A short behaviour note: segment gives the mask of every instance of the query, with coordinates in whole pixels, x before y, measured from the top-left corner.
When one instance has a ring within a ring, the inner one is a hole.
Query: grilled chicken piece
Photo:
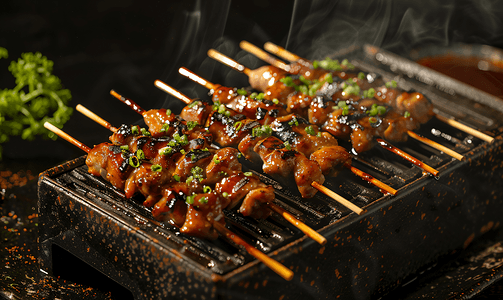
[[[287,182],[293,175],[295,182],[302,197],[307,198],[313,197],[317,190],[311,186],[313,181],[323,184],[325,178],[317,162],[309,160],[305,155],[294,150],[288,150],[282,141],[274,137],[269,137],[260,141],[255,145],[254,150],[261,158],[263,162],[263,171],[280,181]]]
[[[125,155],[123,153],[119,146],[108,143],[101,143],[94,147],[88,154],[86,159],[86,163],[89,173],[95,176],[100,176],[112,184],[117,189],[123,190],[127,179],[133,170],[133,169],[129,164],[129,158]]]
[[[219,194],[215,192],[208,193],[191,195],[193,203],[187,206],[187,211],[185,221],[180,229],[180,232],[191,236],[213,240],[218,237],[218,232],[214,229],[213,224],[215,222],[220,222],[221,224],[225,224],[225,220],[222,211],[222,209],[226,206],[227,200]]]
[[[239,212],[246,216],[250,216],[254,218],[266,218],[272,213],[267,204],[272,202],[275,197],[273,188],[261,182],[257,177],[250,173],[250,174],[239,173],[225,178],[215,186],[217,192],[221,194],[226,193],[231,201],[228,208],[233,208],[244,198],[240,207]]]

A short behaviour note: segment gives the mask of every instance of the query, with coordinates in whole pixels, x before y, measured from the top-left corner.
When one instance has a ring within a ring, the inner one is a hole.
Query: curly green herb
[[[0,144],[9,140],[11,136],[20,136],[26,140],[33,140],[38,134],[52,139],[56,139],[57,135],[44,128],[43,123],[49,122],[60,128],[68,121],[73,111],[74,110],[66,106],[71,99],[71,92],[67,89],[63,89],[60,79],[56,76],[52,74],[53,68],[53,62],[40,53],[23,53],[19,59],[10,63],[8,69],[16,79],[16,86],[11,89],[7,89],[0,90]],[[8,51],[4,48],[0,47],[0,58],[8,58]],[[0,146],[0,160],[2,157],[2,147]]]

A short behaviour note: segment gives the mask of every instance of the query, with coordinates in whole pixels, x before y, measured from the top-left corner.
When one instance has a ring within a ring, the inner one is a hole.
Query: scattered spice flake
[[[30,170],[26,171],[21,170],[20,172],[14,173],[11,171],[0,171],[0,188],[5,189],[11,188],[17,186],[22,186],[26,185],[29,181],[36,178],[36,176],[33,176]]]

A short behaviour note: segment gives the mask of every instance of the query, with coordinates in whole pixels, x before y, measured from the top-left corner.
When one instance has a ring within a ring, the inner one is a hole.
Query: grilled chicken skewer
[[[224,223],[224,218],[220,211],[220,215],[214,216],[209,220],[216,231],[218,231],[221,235],[226,237],[239,246],[244,247],[247,252],[262,262],[283,278],[287,280],[292,280],[294,273],[290,270],[272,258],[256,249],[247,243],[237,235],[225,227]],[[51,124],[46,122],[44,126],[66,140],[80,148],[88,153],[88,157],[94,150],[84,145],[75,139]],[[195,205],[189,205],[187,216],[188,221],[192,223],[192,222],[196,221],[192,218],[200,218],[201,215],[210,215],[203,213],[202,209],[194,210]],[[212,205],[207,205],[208,207],[219,206],[218,202],[214,204],[210,202],[220,197],[210,197],[208,193],[195,196],[194,201],[197,201],[204,197],[207,201],[206,204],[210,203]],[[212,212],[217,212],[218,210],[212,209]],[[197,212],[191,214],[191,210]]]
[[[304,66],[307,68],[314,68],[311,62],[298,56],[298,55],[292,53],[281,47],[267,41],[264,46],[266,50],[274,54],[291,62],[292,64],[288,65],[281,62],[280,66],[285,65],[288,70],[295,69],[295,66],[300,65]],[[463,124],[453,119],[450,119],[443,116],[437,114],[436,117],[441,121],[466,133],[474,136],[480,139],[490,143],[495,139],[477,130]],[[433,145],[429,145],[433,147]]]
[[[323,128],[338,137],[342,134],[347,136],[347,135],[351,134],[351,139],[354,149],[359,153],[368,150],[372,147],[372,143],[374,136],[388,136],[387,132],[393,133],[396,126],[417,126],[415,125],[400,125],[400,122],[386,128],[379,126],[382,122],[375,125],[375,121],[371,120],[375,118],[364,113],[361,113],[364,117],[358,121],[353,131],[349,124],[342,124],[344,128],[329,128],[325,125]],[[239,71],[245,67],[213,49],[207,52],[211,57]],[[424,166],[423,170],[435,176],[438,174],[438,171],[423,163],[420,166]],[[401,157],[416,165],[417,159],[408,154]],[[417,112],[417,119],[426,122],[428,119],[424,117],[425,113],[423,112]],[[338,107],[335,112],[339,114],[348,108]],[[254,70],[254,76],[258,77],[259,69]],[[273,86],[278,87],[278,83],[283,84],[279,81],[270,85]],[[399,155],[406,152],[403,151],[393,152]],[[406,93],[402,93],[408,96],[417,97]],[[407,122],[406,117],[402,117],[403,121]],[[338,101],[343,103],[347,106],[346,101]],[[372,103],[372,106],[377,106],[377,103]],[[398,136],[399,141],[403,136],[402,137]],[[280,77],[279,74],[276,79]],[[379,145],[383,146],[382,144],[378,143]],[[391,96],[387,98],[392,98]],[[424,103],[421,98],[422,103]]]
[[[263,160],[263,170],[268,174],[274,176],[279,180],[284,181],[288,177],[293,175],[299,191],[304,198],[311,198],[317,191],[310,183],[317,180],[321,185],[324,181],[324,176],[317,162],[310,160],[302,153],[284,145],[283,141],[271,135],[269,126],[264,131],[257,121],[250,119],[229,110],[222,106],[216,110],[207,103],[198,100],[183,108],[181,117],[189,122],[193,122],[206,120],[206,127],[220,146],[237,148],[251,160]],[[156,131],[169,121],[165,121],[165,114],[158,112],[162,110],[151,110],[144,114],[148,116],[145,121],[153,135],[162,135]],[[113,91],[110,93],[129,106],[133,102],[135,107],[140,107],[135,103]],[[327,167],[342,162],[336,161],[327,161]]]
[[[267,203],[268,207],[285,218],[288,221],[308,236],[322,245],[326,243],[326,238],[325,238],[317,232],[283,209],[271,201]],[[96,122],[101,125],[115,133],[117,129],[111,125],[111,124],[92,112],[83,106],[79,104],[76,108],[77,110]],[[185,96],[177,91],[175,94],[180,94],[181,98]],[[169,85],[167,89],[170,89]],[[247,205],[243,207],[251,206]]]
[[[274,58],[259,48],[243,40],[240,44],[241,48],[251,53],[265,61],[279,67],[288,72],[290,70],[298,70],[301,68],[296,68],[292,65],[287,65],[280,61]],[[464,156],[442,145],[424,137],[420,136],[412,131],[407,129],[407,134],[418,141],[428,145],[453,157],[461,161],[464,160]],[[303,59],[301,59],[296,62],[296,66],[301,66],[305,68],[311,66],[311,69],[308,71],[304,71],[304,73],[314,73],[315,71],[311,64]]]
[[[225,103],[224,101],[232,99],[231,94],[234,95],[234,89],[232,93],[229,92],[230,88],[226,88],[216,84],[212,83],[197,75],[184,67],[183,67],[179,69],[180,73],[185,76],[202,85],[211,90],[214,96],[213,99],[215,102],[215,99],[220,100],[223,98],[225,99],[220,102]],[[389,186],[371,176],[371,175],[363,172],[352,166],[348,164],[343,165],[349,169],[358,176],[368,181],[383,190],[394,195],[395,195],[397,191]],[[173,88],[166,89],[167,85],[161,81],[157,80],[155,84],[161,89],[162,89],[169,93]],[[222,94],[227,95],[223,97],[218,96],[220,90],[226,91]],[[243,95],[236,97],[244,100],[245,96]],[[253,105],[245,104],[245,106],[249,106],[253,107]],[[251,111],[250,114],[256,114],[256,112]],[[257,102],[259,101],[250,100],[253,102]],[[250,101],[246,101],[248,104]],[[173,94],[175,97],[177,95]]]

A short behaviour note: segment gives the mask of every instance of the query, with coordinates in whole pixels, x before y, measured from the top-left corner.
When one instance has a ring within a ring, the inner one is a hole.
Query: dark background
[[[173,107],[180,110],[181,104],[153,86],[154,79],[160,79],[178,89],[190,97],[204,97],[208,91],[178,74],[178,67],[185,66],[215,83],[242,86],[247,84],[246,76],[234,72],[206,57],[206,50],[215,48],[253,69],[263,63],[239,49],[238,42],[244,39],[260,47],[267,41],[281,45],[306,58],[321,58],[333,51],[356,44],[368,43],[383,47],[398,53],[405,53],[412,48],[428,43],[447,45],[456,42],[491,44],[497,47],[503,47],[501,14],[503,5],[498,1],[432,1],[316,1],[253,0],[249,1],[216,1],[188,0],[184,1],[120,0],[85,1],[31,0],[3,0],[0,11],[0,46],[9,49],[9,59],[0,59],[0,88],[12,88],[15,82],[6,68],[11,60],[17,60],[22,52],[40,52],[54,62],[54,72],[73,95],[71,106],[82,104],[113,124],[142,122],[140,117],[108,94],[111,88],[135,101],[144,108]],[[38,141],[38,151],[20,151],[19,145],[25,145],[16,138],[5,146],[5,155],[10,158],[45,157],[58,157],[70,159],[83,153],[65,142]],[[109,132],[76,112],[64,129],[90,147],[105,140]]]

